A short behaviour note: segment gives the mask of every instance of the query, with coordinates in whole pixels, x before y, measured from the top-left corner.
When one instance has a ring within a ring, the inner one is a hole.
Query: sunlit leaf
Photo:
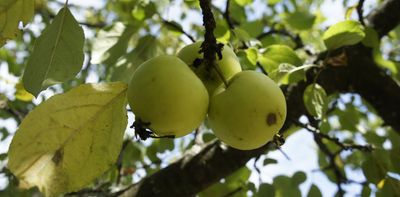
[[[318,84],[314,83],[307,86],[303,94],[303,98],[304,104],[308,112],[309,113],[314,116],[318,118],[322,118],[325,114],[328,105],[327,101],[328,101],[327,95],[324,89]]]
[[[21,124],[14,137],[10,146],[8,167],[19,180],[21,187],[26,188],[37,186],[45,195],[52,196],[62,193],[77,191],[88,184],[107,170],[116,161],[121,147],[123,135],[127,124],[126,108],[126,83],[111,83],[109,84],[87,84],[79,86],[66,93],[54,96],[42,103],[27,115]]]
[[[84,39],[84,32],[67,7],[60,10],[53,21],[44,31],[40,37],[36,40],[33,52],[30,56],[23,76],[23,84],[27,91],[36,96],[40,93],[40,91],[54,84],[63,82],[74,77],[80,70],[82,66],[84,55],[83,51]]]
[[[287,46],[283,45],[272,45],[268,47],[267,47],[265,51],[262,55],[260,55],[258,60],[264,69],[269,73],[277,69],[278,69],[279,65],[283,63],[291,64],[292,65],[298,67],[296,66],[300,66],[304,63],[303,62],[291,48]]]
[[[25,88],[24,88],[22,83],[20,82],[15,85],[16,91],[15,95],[16,99],[20,99],[18,100],[29,102],[27,101],[32,101],[33,98],[34,100],[34,96],[25,90]]]
[[[358,21],[354,21],[348,20],[347,21],[343,21],[336,24],[328,28],[328,29],[323,35],[323,39],[325,44],[328,50],[332,50],[345,46],[349,45],[353,45],[361,41],[365,36],[364,28]]]

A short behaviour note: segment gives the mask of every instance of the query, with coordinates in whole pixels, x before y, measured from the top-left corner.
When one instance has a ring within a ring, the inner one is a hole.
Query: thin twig
[[[181,33],[190,39],[193,43],[196,42],[196,41],[193,36],[192,36],[188,33],[182,29],[182,27],[171,21],[166,20],[162,18],[161,17],[162,22],[166,25],[168,25],[174,28]]]
[[[229,27],[229,28],[233,30],[235,27],[235,25],[230,16],[230,0],[227,0],[226,2],[225,13],[224,11],[223,16],[227,23]]]
[[[365,24],[363,14],[363,7],[365,0],[359,0],[358,4],[356,8],[359,20],[362,25],[365,26]]]

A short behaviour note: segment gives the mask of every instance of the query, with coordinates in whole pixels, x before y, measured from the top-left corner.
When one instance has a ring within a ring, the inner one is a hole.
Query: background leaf
[[[303,94],[303,100],[306,108],[308,112],[309,113],[314,116],[321,119],[324,115],[327,109],[328,101],[326,93],[324,89],[320,85],[315,83],[316,84],[311,84],[307,86]]]
[[[0,3],[0,48],[4,44],[7,39],[12,39],[17,35],[18,29],[18,24],[21,20],[25,25],[31,20],[34,14],[34,0],[2,0]]]
[[[36,41],[32,55],[29,58],[23,77],[23,83],[26,90],[36,96],[40,93],[40,91],[56,83],[60,83],[72,78],[79,72],[82,66],[84,56],[83,52],[84,38],[83,30],[76,21],[67,7],[64,7],[59,11],[51,25],[46,28],[41,36]]]

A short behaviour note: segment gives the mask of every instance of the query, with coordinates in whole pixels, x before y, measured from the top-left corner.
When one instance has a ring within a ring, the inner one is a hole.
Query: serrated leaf
[[[66,93],[54,96],[39,105],[24,118],[10,145],[8,166],[12,173],[19,179],[21,187],[26,188],[37,186],[46,196],[52,196],[81,189],[103,173],[115,162],[119,154],[127,122],[126,109],[126,93],[127,85],[123,83],[111,83],[107,84],[87,84],[79,86]]]
[[[361,41],[365,36],[364,28],[358,21],[354,21],[348,20],[347,21],[343,21],[336,24],[328,28],[328,30],[324,32],[323,37],[324,42],[328,50],[332,50],[345,46],[349,45],[353,45]]]
[[[60,10],[53,21],[44,31],[40,37],[36,40],[33,52],[29,58],[23,77],[23,84],[27,91],[36,96],[40,93],[40,91],[54,84],[63,82],[74,77],[81,69],[84,57],[83,49],[84,43],[84,32],[69,10],[69,9],[65,7]]]
[[[324,116],[328,106],[328,100],[327,95],[324,89],[318,84],[314,83],[307,86],[303,94],[303,98],[304,104],[308,112],[309,113],[314,116],[320,119]]]
[[[25,25],[31,20],[34,15],[34,0],[2,0],[0,3],[0,48],[4,44],[7,39],[11,39],[15,37],[17,33],[18,29],[18,25],[21,20]]]

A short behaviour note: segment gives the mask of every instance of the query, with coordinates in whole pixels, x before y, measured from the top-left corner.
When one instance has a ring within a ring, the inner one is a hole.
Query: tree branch
[[[277,147],[271,142],[259,149],[248,151],[241,151],[230,148],[225,148],[218,142],[214,141],[203,148],[200,152],[183,156],[183,158],[150,176],[146,177],[137,184],[130,187],[124,192],[124,196],[192,196],[244,166],[250,159],[265,153],[269,150]],[[374,106],[377,111],[387,124],[391,125],[396,130],[400,133],[400,106],[398,103],[400,100],[400,88],[392,78],[383,72],[374,62],[371,57],[371,50],[361,45],[357,45],[344,49],[345,54],[348,59],[347,66],[329,66],[321,72],[318,78],[318,82],[330,93],[335,92],[346,92],[351,91],[359,94],[370,103]],[[398,24],[400,20],[391,20],[400,18],[399,6],[400,1],[396,0],[387,0],[372,14],[367,18],[369,22],[368,24],[378,30],[379,35],[383,36]],[[296,84],[285,87],[284,90],[286,96],[288,112],[286,121],[283,130],[289,128],[291,120],[299,118],[301,115],[306,113],[303,102],[303,92],[308,83],[301,82]],[[205,1],[201,0],[202,3],[209,3],[209,0]],[[334,58],[334,52],[328,56]],[[314,75],[310,72],[307,74],[312,76],[312,80]]]
[[[368,24],[377,31],[380,37],[384,36],[385,35],[398,25],[400,20],[400,1],[398,0],[387,0],[383,2],[382,2],[380,6],[378,8],[371,12],[367,18],[369,22]]]

